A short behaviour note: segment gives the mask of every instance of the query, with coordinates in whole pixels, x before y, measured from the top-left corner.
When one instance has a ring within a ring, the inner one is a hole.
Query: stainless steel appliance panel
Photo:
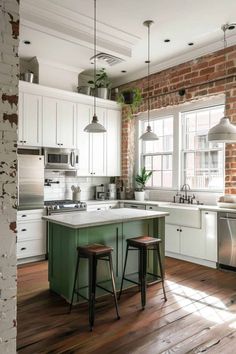
[[[67,149],[49,148],[45,148],[44,150],[45,164],[45,169],[64,170],[64,171],[71,170],[75,170],[79,168],[79,150]]]
[[[233,267],[236,269],[236,213],[223,213],[223,212],[219,214],[218,236],[219,248],[218,253],[219,251],[219,259],[218,261],[220,266],[224,266]]]
[[[18,155],[18,182],[19,186],[18,201],[18,209],[21,210],[38,209],[44,207],[44,156],[26,155]]]

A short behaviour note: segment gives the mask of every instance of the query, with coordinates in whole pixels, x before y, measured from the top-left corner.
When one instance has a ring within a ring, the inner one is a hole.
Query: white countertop
[[[135,210],[127,208],[123,208],[119,209],[112,209],[104,211],[92,211],[88,212],[84,211],[80,212],[75,212],[45,216],[42,218],[51,222],[65,226],[75,229],[95,226],[126,222],[144,219],[150,219],[164,217],[170,214],[167,212],[152,211],[140,210]]]
[[[227,208],[223,207],[223,208],[216,205],[212,205],[202,204],[204,205],[198,204],[184,204],[174,203],[166,201],[162,201],[146,200],[142,201],[132,200],[102,200],[104,201],[98,200],[90,200],[85,202],[89,205],[100,204],[107,204],[126,203],[144,205],[150,205],[169,208],[193,208],[203,210],[213,211],[220,212],[229,212],[236,213],[236,209],[232,208]]]

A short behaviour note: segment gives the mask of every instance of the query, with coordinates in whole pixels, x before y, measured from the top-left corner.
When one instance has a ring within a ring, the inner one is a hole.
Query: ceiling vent
[[[97,61],[98,62],[104,65],[113,66],[118,64],[124,62],[124,59],[105,53],[101,52],[97,54],[95,55],[97,56],[92,56],[90,59],[90,60],[92,63],[95,57]]]

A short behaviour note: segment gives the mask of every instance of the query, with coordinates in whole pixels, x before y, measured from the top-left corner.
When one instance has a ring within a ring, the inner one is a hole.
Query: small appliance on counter
[[[73,185],[71,186],[72,194],[72,199],[73,201],[77,201],[80,202],[81,198],[81,190],[79,186],[75,186]]]
[[[111,183],[107,185],[107,199],[112,200],[116,200],[117,198],[117,190],[116,185],[115,183]]]
[[[95,195],[96,200],[105,200],[105,188],[103,184],[100,185],[95,187],[96,190]]]

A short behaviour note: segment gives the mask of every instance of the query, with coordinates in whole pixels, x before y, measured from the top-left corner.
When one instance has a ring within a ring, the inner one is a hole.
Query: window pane
[[[192,189],[199,189],[222,190],[223,186],[224,156],[224,148],[223,144],[213,143],[209,143],[207,136],[208,132],[211,127],[219,122],[219,120],[223,113],[223,105],[206,109],[195,110],[194,112],[189,112],[182,114],[183,124],[182,123],[183,131],[183,154],[182,154],[184,170],[184,176],[183,183],[188,183]]]
[[[165,119],[163,120],[164,126],[164,135],[169,135],[169,134],[173,135],[173,119],[171,118],[167,118],[169,119]]]
[[[154,171],[153,174],[153,186],[157,187],[161,187],[162,186],[161,179],[161,171]]]
[[[163,171],[163,187],[170,188],[171,188],[172,184],[172,171]]]
[[[146,156],[145,158],[144,165],[147,171],[148,170],[152,170],[152,157],[150,156]]]
[[[172,170],[172,155],[164,155],[163,158],[163,164],[162,169],[165,170]]]
[[[158,156],[153,156],[153,170],[162,170],[162,164],[161,157],[160,155]]]

